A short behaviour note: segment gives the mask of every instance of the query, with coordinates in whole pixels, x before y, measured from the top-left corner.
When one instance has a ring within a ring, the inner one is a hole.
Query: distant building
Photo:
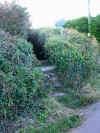
[[[58,20],[55,25],[57,27],[61,27],[65,24],[66,20],[64,18],[59,20]]]

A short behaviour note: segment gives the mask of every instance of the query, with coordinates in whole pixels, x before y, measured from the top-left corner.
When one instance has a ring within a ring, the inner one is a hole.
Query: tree
[[[97,41],[100,43],[100,15],[95,16],[97,17],[93,17],[91,18],[90,29],[91,34],[95,36]]]
[[[91,18],[90,29],[91,34],[95,36],[96,40],[97,40],[99,45],[98,44],[99,52],[100,55],[100,15],[95,16],[97,17],[93,17]]]
[[[80,18],[69,20],[65,23],[63,27],[66,28],[67,27],[68,28],[72,28],[78,30],[80,32],[88,33],[88,18],[86,17],[82,17]]]

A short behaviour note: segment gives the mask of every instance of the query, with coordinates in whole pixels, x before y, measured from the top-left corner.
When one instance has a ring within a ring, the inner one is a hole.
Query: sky
[[[31,17],[30,16],[31,23],[32,21],[32,26],[33,28],[48,27],[55,26],[53,25],[57,22],[56,21],[63,18],[67,20],[84,16],[88,16],[88,0],[16,0],[18,4],[23,5],[21,6],[27,7],[28,11],[29,12]],[[91,0],[91,15],[94,16],[95,16],[100,13],[100,0]],[[5,0],[8,1],[13,1],[11,0]],[[1,1],[3,0],[0,0]]]

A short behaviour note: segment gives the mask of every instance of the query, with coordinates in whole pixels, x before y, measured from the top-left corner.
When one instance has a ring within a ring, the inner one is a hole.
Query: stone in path
[[[71,132],[69,133],[100,133],[100,102],[99,102],[95,104],[91,107],[91,112],[89,114],[87,119],[83,124],[82,126]]]
[[[45,72],[55,70],[56,67],[54,66],[41,66],[43,67],[39,67],[42,72]]]
[[[54,97],[63,96],[66,94],[62,92],[57,92],[51,95]]]

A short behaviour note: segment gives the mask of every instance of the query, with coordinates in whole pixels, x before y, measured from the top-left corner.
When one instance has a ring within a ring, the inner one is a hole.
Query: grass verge
[[[24,129],[19,129],[21,130],[17,133],[60,133],[66,131],[67,131],[71,128],[78,126],[80,124],[81,118],[77,115],[73,115],[69,117],[65,117],[61,119],[58,121],[53,122],[49,123],[46,123],[42,126],[36,128],[32,126],[30,126]]]

